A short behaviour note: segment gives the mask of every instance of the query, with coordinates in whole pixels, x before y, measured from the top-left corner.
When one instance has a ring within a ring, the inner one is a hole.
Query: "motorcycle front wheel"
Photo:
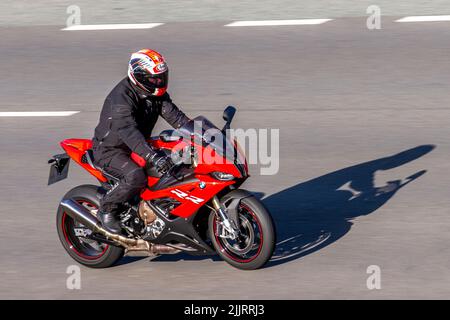
[[[227,237],[220,236],[220,221],[214,212],[210,213],[208,225],[209,235],[214,247],[221,258],[231,265],[239,269],[246,270],[254,270],[263,267],[271,257],[274,251],[276,238],[274,224],[271,215],[262,203],[258,199],[252,196],[241,199],[238,209],[240,236],[233,240]],[[226,202],[228,196],[224,196],[221,202]]]

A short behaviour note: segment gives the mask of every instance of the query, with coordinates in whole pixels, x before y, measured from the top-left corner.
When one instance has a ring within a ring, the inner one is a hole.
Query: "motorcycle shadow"
[[[353,224],[352,219],[372,213],[385,204],[399,190],[424,174],[426,170],[419,171],[412,175],[400,180],[388,181],[384,186],[378,187],[374,184],[375,173],[380,170],[388,170],[401,166],[421,157],[435,149],[435,145],[422,145],[393,155],[348,167],[296,185],[267,197],[262,200],[272,213],[277,230],[277,245],[273,256],[266,267],[271,267],[297,259],[320,250],[338,240],[348,232]]]

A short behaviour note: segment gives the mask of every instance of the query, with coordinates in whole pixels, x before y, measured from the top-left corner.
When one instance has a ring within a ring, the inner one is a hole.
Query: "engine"
[[[157,238],[165,228],[165,224],[163,220],[158,217],[150,207],[146,201],[141,201],[139,205],[138,211],[140,218],[143,222],[145,227],[145,233],[142,237],[146,240],[152,240]]]

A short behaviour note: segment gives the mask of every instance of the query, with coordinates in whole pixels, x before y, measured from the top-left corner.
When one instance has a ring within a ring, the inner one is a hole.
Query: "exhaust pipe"
[[[65,210],[65,211],[70,217],[86,226],[88,228],[95,232],[101,231],[102,227],[100,222],[94,215],[90,213],[88,209],[76,202],[70,199],[63,199],[60,204]]]
[[[71,199],[63,199],[60,204],[65,210],[65,211],[70,217],[86,226],[88,228],[103,235],[108,239],[110,239],[116,242],[120,245],[126,248],[127,251],[145,251],[151,254],[174,254],[182,251],[169,246],[151,243],[142,239],[131,239],[118,234],[111,233],[103,228],[100,222],[88,209]]]

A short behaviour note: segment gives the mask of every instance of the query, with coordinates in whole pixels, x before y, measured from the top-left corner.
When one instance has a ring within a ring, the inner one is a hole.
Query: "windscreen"
[[[233,162],[235,161],[236,157],[234,145],[230,139],[219,129],[211,122],[206,118],[202,116],[198,116],[188,122],[177,130],[177,133],[185,139],[190,140],[192,134],[194,137],[194,142],[205,147],[211,147],[220,155]]]

